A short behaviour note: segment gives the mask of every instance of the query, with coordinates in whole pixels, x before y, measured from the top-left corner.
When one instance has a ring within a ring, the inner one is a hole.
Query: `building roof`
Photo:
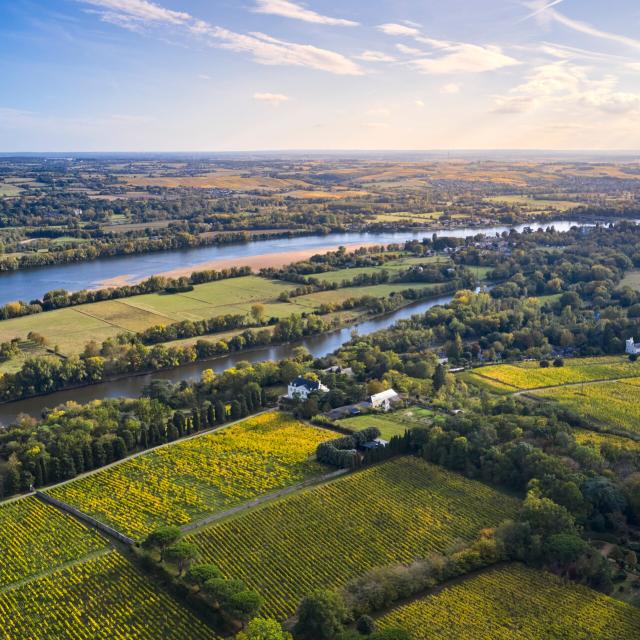
[[[388,389],[384,391],[371,396],[371,401],[379,401],[377,400],[383,401],[388,399],[390,400],[398,397],[398,394],[392,389]]]
[[[320,382],[316,380],[310,380],[302,377],[298,377],[289,384],[294,387],[299,388],[303,387],[310,391],[319,390],[320,386]]]

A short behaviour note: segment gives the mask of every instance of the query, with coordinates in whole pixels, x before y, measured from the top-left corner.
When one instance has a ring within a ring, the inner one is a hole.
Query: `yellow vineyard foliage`
[[[414,640],[458,640],[462,638],[477,640],[596,640],[618,640],[638,638],[640,633],[640,610],[632,606],[582,586],[564,581],[554,575],[517,565],[510,565],[472,577],[439,592],[395,609],[377,620],[379,629],[401,626],[408,631]]]
[[[6,586],[99,550],[107,547],[106,541],[94,531],[84,526],[73,518],[42,502],[34,497],[27,497],[0,505],[0,587]]]
[[[268,412],[248,419],[232,426],[162,447],[86,477],[51,489],[51,494],[134,538],[143,536],[160,525],[169,524],[183,525],[207,514],[228,508],[271,491],[290,485],[323,472],[325,468],[310,459],[319,443],[336,436],[330,432],[306,424],[280,413]]]
[[[219,566],[228,577],[240,578],[265,598],[262,614],[284,619],[291,615],[300,599],[317,588],[336,587],[376,566],[410,561],[434,551],[441,551],[457,539],[471,540],[483,529],[514,515],[519,501],[483,484],[428,464],[418,458],[399,458],[361,471],[324,485],[292,495],[285,499],[251,511],[240,517],[215,524],[187,538],[199,547],[202,558]]]
[[[112,551],[101,556],[47,575],[0,593],[0,638],[4,640],[149,640],[215,640],[215,634],[198,619],[141,575],[117,552]]]

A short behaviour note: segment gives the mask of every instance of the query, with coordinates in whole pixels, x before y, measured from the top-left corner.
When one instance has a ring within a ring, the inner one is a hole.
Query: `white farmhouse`
[[[626,342],[626,348],[625,353],[632,355],[640,355],[640,343],[635,343],[634,338],[629,338]]]
[[[392,389],[388,389],[384,391],[370,396],[370,402],[373,409],[381,409],[388,412],[392,407],[392,405],[400,400],[399,394]]]
[[[306,400],[311,393],[316,392],[321,392],[325,393],[329,391],[329,388],[316,380],[310,380],[300,377],[298,377],[288,384],[288,389],[287,398],[291,399]]]

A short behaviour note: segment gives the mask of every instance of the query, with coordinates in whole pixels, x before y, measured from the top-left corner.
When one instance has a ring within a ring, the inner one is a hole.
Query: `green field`
[[[414,640],[629,640],[640,637],[640,609],[614,599],[583,586],[567,582],[554,575],[516,564],[490,570],[445,587],[435,593],[396,608],[376,620],[378,628],[404,627]]]
[[[290,616],[301,598],[317,587],[340,587],[350,579],[378,566],[408,562],[434,551],[442,551],[457,539],[473,540],[482,528],[494,525],[515,514],[519,501],[480,483],[431,465],[417,458],[399,458],[349,475],[324,485],[303,491],[234,518],[215,524],[187,538],[198,546],[204,559],[219,566],[228,577],[240,578],[266,598],[262,613],[284,619]]]
[[[295,303],[279,303],[275,300],[281,292],[291,290],[292,284],[268,280],[255,276],[246,276],[194,286],[194,291],[182,294],[150,294],[100,302],[7,320],[0,322],[0,342],[17,337],[23,338],[32,330],[46,337],[51,345],[58,345],[65,356],[79,353],[90,340],[102,341],[126,331],[136,332],[160,324],[165,325],[184,320],[198,320],[220,315],[249,313],[252,304],[259,302],[265,303],[267,316],[283,317],[308,310],[307,306],[300,306]]]
[[[307,425],[281,413],[267,412],[231,426],[161,447],[80,479],[63,484],[48,491],[53,496],[76,507],[131,537],[140,538],[158,526],[165,524],[183,525],[217,511],[224,510],[259,496],[327,472],[327,468],[311,459],[318,444],[335,436],[330,431]]]
[[[213,640],[217,637],[207,626],[140,573],[114,550],[100,556],[48,574],[0,593],[0,640],[156,640]]]
[[[33,497],[25,497],[0,505],[0,591],[7,586],[78,559],[106,548],[108,543],[95,531],[81,524],[75,519]]]
[[[430,424],[433,413],[427,410],[413,407],[402,411],[385,414],[372,414],[364,415],[343,419],[338,422],[341,426],[354,431],[358,431],[371,426],[376,427],[380,430],[381,438],[387,440],[396,435],[403,436],[406,430],[414,426]]]
[[[558,368],[551,366],[547,368],[541,368],[538,362],[533,361],[517,364],[493,365],[482,367],[475,369],[469,374],[470,378],[476,377],[483,381],[487,381],[488,385],[496,384],[499,389],[506,385],[514,390],[534,389],[557,385],[572,384],[597,380],[610,380],[629,377],[640,376],[640,362],[632,363],[625,357],[612,357],[608,356],[597,358],[579,358],[565,360],[564,366]]]
[[[406,256],[398,259],[388,261],[381,266],[359,267],[349,268],[315,274],[308,276],[321,282],[325,282],[341,284],[344,280],[349,281],[360,275],[369,275],[384,270],[388,271],[392,276],[401,271],[407,270],[410,266],[431,263],[451,264],[451,260],[447,257],[436,256],[419,258]]]
[[[640,435],[640,378],[630,378],[614,382],[610,382],[563,387],[536,391],[535,395],[539,397],[554,400],[593,421],[603,430],[622,430],[633,434]]]
[[[606,433],[598,432],[588,429],[573,428],[572,432],[577,443],[581,445],[585,445],[594,447],[600,450],[603,446],[623,451],[640,452],[640,441],[617,435]]]

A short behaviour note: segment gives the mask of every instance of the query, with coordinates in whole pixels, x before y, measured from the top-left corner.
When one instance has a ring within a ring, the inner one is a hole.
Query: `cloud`
[[[362,71],[358,64],[342,54],[310,45],[289,42],[277,39],[262,33],[240,34],[196,18],[187,13],[170,10],[147,0],[77,0],[81,2],[102,9],[101,18],[125,28],[139,30],[144,27],[160,25],[171,28],[182,35],[204,39],[210,45],[242,53],[249,53],[257,63],[267,65],[279,65],[305,67],[341,75],[361,75]],[[279,4],[298,6],[288,2]]]
[[[415,105],[420,108],[424,108],[425,107],[425,103],[423,100],[419,99],[418,99],[414,101],[414,103]]]
[[[191,15],[185,12],[176,11],[165,8],[148,0],[79,0],[80,2],[97,7],[103,10],[102,17],[109,21],[113,21],[122,26],[128,22],[151,23],[164,23],[176,25],[184,24],[192,20]]]
[[[535,16],[545,21],[553,21],[577,32],[597,38],[607,40],[618,44],[636,49],[640,49],[640,40],[626,36],[602,30],[588,23],[576,20],[569,17],[553,8],[558,2],[547,3],[540,0],[536,0],[532,2],[526,2],[525,6],[534,9],[534,13],[527,17]]]
[[[595,80],[589,76],[589,68],[564,61],[559,61],[538,66],[528,75],[525,82],[517,86],[504,95],[496,96],[494,111],[502,113],[522,113],[539,109],[554,107],[565,113],[575,113],[594,110],[611,114],[627,114],[640,115],[640,94],[625,92],[617,90],[618,79],[611,75]]]
[[[253,99],[260,102],[263,102],[275,107],[279,106],[290,99],[287,95],[267,92],[263,93],[258,92],[253,94]]]
[[[404,36],[415,37],[420,35],[419,29],[413,26],[408,26],[404,24],[392,23],[386,23],[378,26],[377,29],[387,35],[394,36]]]
[[[482,46],[471,44],[462,43],[448,46],[444,56],[419,58],[410,62],[421,72],[435,74],[468,73],[480,73],[497,70],[502,68],[520,64],[518,60],[503,53],[500,47],[493,45]]]
[[[239,34],[221,27],[212,27],[207,33],[223,48],[238,52],[243,52],[251,54],[256,62],[266,65],[282,65],[306,67],[324,71],[339,75],[361,75],[362,71],[357,64],[342,54],[313,46],[283,41],[261,33]]]
[[[460,92],[461,87],[459,84],[455,83],[450,83],[443,85],[440,90],[440,93],[447,94],[456,94]]]
[[[423,50],[416,48],[407,46],[401,43],[395,45],[398,50],[402,53],[406,55],[416,56],[420,56],[427,55]]]
[[[256,0],[256,5],[253,10],[257,13],[267,13],[285,18],[290,18],[293,20],[301,20],[305,22],[312,22],[316,24],[326,24],[341,27],[357,27],[358,23],[351,20],[343,20],[340,18],[332,18],[320,14],[288,0]]]
[[[389,55],[379,51],[367,50],[361,54],[356,57],[360,60],[368,62],[394,62],[395,58]]]
[[[376,117],[374,116],[386,117],[390,116],[391,112],[388,108],[381,107],[379,108],[374,108],[370,109],[367,111],[367,115]]]
[[[365,127],[372,129],[385,129],[389,127],[389,124],[385,122],[367,122],[363,123]]]

